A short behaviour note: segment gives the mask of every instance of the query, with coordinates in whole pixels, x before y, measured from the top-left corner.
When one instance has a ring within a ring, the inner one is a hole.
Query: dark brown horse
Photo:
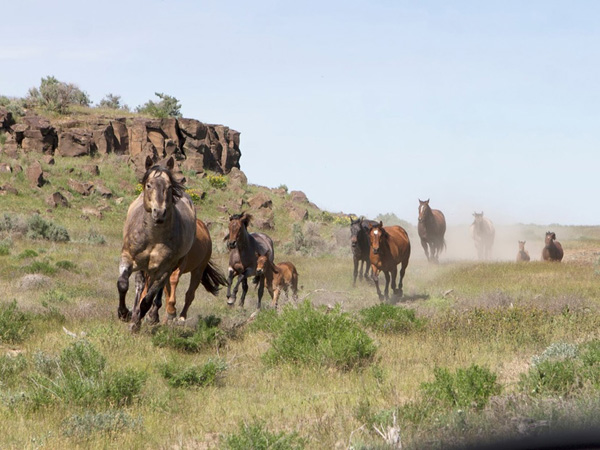
[[[240,283],[242,283],[242,294],[240,300],[240,306],[244,305],[245,298],[248,288],[248,278],[256,275],[257,260],[258,256],[267,255],[272,263],[274,256],[274,250],[273,243],[270,237],[263,233],[249,233],[247,229],[252,216],[244,212],[240,214],[232,215],[229,224],[229,232],[225,239],[230,250],[229,260],[228,277],[227,303],[231,306],[235,304],[237,294]],[[264,276],[258,276],[258,308],[260,308],[265,282]],[[234,276],[238,276],[237,283],[231,292],[231,288]]]
[[[377,224],[369,226],[370,253],[370,260],[372,267],[372,278],[375,284],[378,296],[380,300],[388,299],[390,276],[391,274],[391,287],[394,295],[403,296],[403,278],[408,265],[411,251],[410,241],[407,233],[401,226],[395,226],[383,227],[382,221]],[[386,283],[383,296],[380,290],[378,278],[380,270],[384,272]],[[397,268],[398,264],[401,264],[400,278],[396,289]]]
[[[356,283],[357,275],[361,280],[363,277],[363,267],[364,269],[364,277],[366,280],[369,272],[370,264],[369,254],[370,250],[368,232],[369,225],[375,225],[378,223],[371,220],[367,220],[362,217],[356,220],[351,218],[351,224],[350,228],[351,232],[351,248],[353,256],[354,269],[353,276],[353,287]]]
[[[556,241],[556,233],[548,231],[545,237],[545,246],[542,252],[542,259],[545,261],[550,261],[561,262],[564,254],[562,246],[560,242]]]
[[[446,223],[444,215],[440,210],[430,208],[429,199],[425,201],[419,200],[418,233],[426,256],[429,261],[437,263],[441,252],[446,246],[444,237],[446,229]]]
[[[211,259],[212,253],[212,242],[208,228],[201,219],[196,219],[196,234],[194,242],[191,249],[178,267],[171,274],[169,281],[165,286],[166,302],[166,310],[168,319],[174,319],[176,316],[176,289],[181,275],[187,273],[191,273],[189,286],[186,292],[184,306],[180,314],[180,320],[186,320],[188,310],[195,297],[195,293],[200,283],[201,283],[208,292],[216,296],[219,290],[220,286],[226,286],[228,281]]]
[[[136,276],[136,298],[131,315],[131,331],[139,330],[141,320],[152,306],[151,320],[157,321],[160,298],[157,294],[162,290],[169,276],[191,249],[195,238],[196,225],[195,208],[191,199],[185,192],[183,186],[175,180],[171,172],[175,163],[171,156],[165,166],[155,165],[149,156],[146,160],[146,172],[142,181],[143,191],[129,207],[123,231],[123,241],[119,269],[120,274],[117,284],[119,295],[118,317],[126,321],[130,314],[125,302],[131,273],[137,271],[147,274],[148,292],[142,296],[144,276]]]

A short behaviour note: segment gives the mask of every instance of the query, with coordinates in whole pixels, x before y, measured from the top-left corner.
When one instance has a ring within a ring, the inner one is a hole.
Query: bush
[[[38,256],[38,254],[35,250],[31,249],[26,249],[22,251],[18,256],[19,259],[24,259],[36,257]]]
[[[0,256],[6,256],[10,254],[10,248],[12,247],[12,243],[9,241],[5,241],[0,241]]]
[[[256,422],[248,425],[244,423],[240,425],[238,432],[223,436],[223,448],[230,450],[244,450],[248,449],[259,450],[276,450],[303,449],[306,445],[306,440],[302,438],[295,432],[287,434],[285,432],[273,433],[266,429],[263,422]]]
[[[38,214],[34,214],[27,222],[28,228],[27,237],[31,239],[43,239],[58,242],[65,242],[70,240],[69,234],[65,228],[59,225],[54,224],[53,222],[47,221]]]
[[[106,238],[95,230],[90,230],[84,241],[89,244],[94,245],[105,245],[106,243]]]
[[[432,402],[447,407],[467,408],[472,406],[480,409],[484,407],[492,395],[496,395],[500,393],[501,387],[497,382],[497,375],[488,370],[477,365],[473,365],[466,369],[458,369],[453,375],[447,368],[438,368],[434,369],[434,373],[435,381],[421,384],[421,388],[425,396]]]
[[[17,344],[22,342],[32,333],[31,322],[31,318],[30,314],[18,310],[16,300],[14,300],[7,304],[5,303],[0,305],[0,344]]]
[[[136,108],[136,112],[143,114],[147,114],[154,117],[163,118],[173,117],[177,118],[181,117],[181,105],[177,98],[161,93],[155,93],[155,95],[161,99],[157,102],[150,100],[143,105]]]
[[[62,370],[67,377],[72,376],[78,377],[93,378],[98,377],[105,367],[106,363],[106,358],[89,342],[85,340],[78,340],[63,350],[60,357],[60,363]]]
[[[214,316],[209,316],[204,318],[199,319],[195,330],[191,330],[187,328],[172,326],[168,325],[155,328],[152,340],[153,344],[159,347],[168,347],[190,353],[198,352],[205,348],[212,346],[220,346],[224,340],[224,333],[217,327],[220,323],[220,319]]]
[[[224,189],[227,185],[227,178],[223,175],[207,175],[207,180],[210,186],[211,186],[218,189]]]
[[[210,385],[214,385],[217,381],[220,374],[226,370],[226,366],[225,361],[209,359],[205,364],[201,365],[183,366],[173,362],[164,364],[160,368],[160,373],[166,379],[168,384],[172,387],[178,388],[201,387]]]
[[[363,325],[375,331],[385,333],[398,333],[409,332],[413,330],[421,328],[423,324],[422,320],[417,319],[414,310],[387,304],[380,304],[359,311],[360,320]]]
[[[49,76],[41,79],[41,83],[39,89],[35,87],[31,88],[25,102],[31,106],[37,106],[56,113],[63,114],[67,113],[69,105],[79,105],[88,106],[91,102],[88,94],[80,89],[75,85],[71,83],[65,83],[58,80],[53,76]]]
[[[22,99],[18,98],[9,97],[0,95],[0,106],[4,107],[10,112],[11,112],[14,118],[19,117],[23,117],[25,114],[25,110],[24,105]]]
[[[45,261],[34,261],[28,265],[23,267],[24,273],[40,273],[46,275],[53,275],[57,269]]]
[[[100,433],[111,434],[125,431],[139,429],[142,425],[142,417],[135,419],[128,414],[122,411],[109,411],[100,413],[92,412],[86,412],[83,414],[75,414],[64,420],[61,426],[63,435],[70,437],[85,438],[94,433]]]
[[[132,369],[126,369],[108,373],[105,377],[102,389],[102,397],[114,405],[124,406],[132,404],[134,400],[138,397],[147,378],[146,373]]]
[[[27,360],[21,353],[15,356],[5,355],[0,356],[0,387],[3,388],[13,384],[16,379],[24,372],[27,367]]]
[[[272,332],[271,348],[265,353],[264,358],[266,362],[271,364],[282,363],[295,363],[348,370],[365,365],[372,360],[377,347],[369,337],[348,314],[342,312],[339,306],[330,311],[315,308],[306,300],[296,308],[291,305],[286,306],[280,316],[273,317],[270,323],[262,323],[263,329]]]
[[[116,110],[121,109],[128,110],[129,108],[125,105],[121,105],[121,96],[110,93],[100,100],[98,107],[103,108],[114,109]]]
[[[66,260],[56,261],[56,267],[57,267],[64,270],[70,271],[74,271],[77,269],[77,265],[74,263],[70,261]]]

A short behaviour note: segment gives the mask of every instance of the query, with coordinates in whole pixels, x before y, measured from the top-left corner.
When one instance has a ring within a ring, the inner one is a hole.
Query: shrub
[[[160,373],[166,379],[168,384],[172,387],[178,388],[199,387],[214,385],[217,381],[220,374],[226,370],[226,365],[224,361],[210,359],[202,365],[183,366],[173,362],[164,364],[160,368]]]
[[[131,405],[136,398],[138,397],[147,378],[146,373],[132,369],[125,369],[106,374],[102,389],[102,396],[113,405]]]
[[[203,197],[203,193],[198,193],[198,191],[191,189],[186,189],[186,191],[185,191],[190,197],[195,204],[197,204]]]
[[[65,242],[70,240],[69,234],[65,228],[59,225],[54,224],[53,222],[47,221],[38,214],[34,214],[28,221],[28,230],[27,237],[31,239],[44,239],[56,242]]]
[[[360,320],[363,325],[377,332],[390,333],[397,333],[408,332],[422,327],[423,322],[416,318],[415,311],[410,309],[387,304],[380,304],[359,311]]]
[[[110,93],[98,102],[98,107],[103,108],[114,109],[118,110],[119,109],[129,109],[125,108],[121,104],[121,96]]]
[[[224,333],[217,327],[220,323],[220,319],[214,316],[210,316],[199,319],[195,331],[187,328],[172,326],[168,325],[155,328],[152,340],[153,344],[159,347],[168,347],[187,352],[193,353],[214,345],[218,347],[223,343],[224,337]]]
[[[23,270],[27,273],[39,273],[47,275],[51,275],[56,272],[56,268],[49,263],[45,261],[34,261],[28,265],[23,267]]]
[[[0,305],[0,344],[17,344],[22,342],[32,333],[31,322],[31,318],[30,314],[18,310],[16,300],[14,300],[7,304],[5,303]]]
[[[23,233],[27,231],[27,225],[24,221],[22,217],[16,215],[12,216],[5,212],[0,220],[0,231],[18,232]]]
[[[0,241],[0,256],[6,256],[10,254],[10,248],[12,247],[12,243],[10,241],[4,240],[5,241]]]
[[[143,105],[136,108],[137,113],[146,114],[154,117],[163,118],[173,117],[177,118],[181,117],[181,111],[180,113],[181,105],[177,98],[161,93],[155,93],[155,95],[161,99],[157,102],[150,100]]]
[[[24,372],[27,367],[27,360],[21,353],[15,356],[5,355],[0,356],[0,387],[4,388],[9,385],[12,385],[15,380]]]
[[[226,187],[227,185],[227,178],[223,175],[207,175],[207,180],[210,186],[211,186],[218,189],[222,189]]]
[[[94,433],[100,433],[111,434],[125,431],[139,429],[142,425],[142,417],[134,418],[122,411],[110,411],[97,413],[88,411],[83,414],[74,414],[62,422],[61,426],[63,435],[70,437],[85,438]]]
[[[348,314],[342,312],[339,306],[330,311],[315,308],[306,300],[296,308],[291,305],[286,306],[280,316],[273,320],[268,329],[272,333],[271,348],[265,353],[264,358],[267,363],[273,364],[282,362],[287,363],[301,363],[310,365],[348,370],[365,365],[372,360],[377,347],[369,337]]]
[[[64,270],[71,271],[75,271],[77,267],[78,266],[74,263],[70,261],[66,260],[56,261],[56,267],[57,267]]]
[[[424,394],[429,400],[442,406],[449,407],[467,408],[473,406],[479,409],[483,408],[487,403],[491,396],[499,394],[501,390],[501,386],[497,382],[497,375],[486,369],[477,365],[473,365],[466,369],[458,368],[453,375],[447,368],[438,368],[434,369],[434,382],[422,383],[421,388]]]
[[[93,378],[98,376],[104,370],[106,362],[106,358],[89,342],[85,340],[79,340],[66,347],[62,352],[60,358],[60,364],[65,376],[75,376]]]
[[[68,112],[69,105],[79,105],[88,106],[91,102],[87,93],[83,91],[74,84],[61,82],[53,76],[49,76],[41,79],[41,83],[39,89],[35,87],[31,88],[25,102],[32,106],[38,106],[55,113],[64,114]]]
[[[300,437],[296,432],[290,433],[281,432],[277,433],[273,433],[266,429],[263,422],[256,422],[252,424],[240,424],[238,432],[223,436],[223,441],[222,448],[230,450],[244,450],[248,449],[259,450],[274,450],[303,449],[306,445],[306,440]]]
[[[25,114],[25,110],[23,100],[19,98],[9,97],[0,95],[0,106],[5,108],[12,113],[13,117],[23,117]]]
[[[31,249],[24,249],[18,256],[18,258],[21,259],[32,258],[38,256],[38,254],[35,250]]]
[[[106,238],[95,230],[89,230],[88,234],[85,239],[84,241],[89,244],[94,245],[102,245],[106,244]]]

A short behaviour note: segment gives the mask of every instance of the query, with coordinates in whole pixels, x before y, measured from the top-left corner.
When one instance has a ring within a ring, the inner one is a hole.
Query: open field
[[[353,364],[339,364],[331,358],[312,363],[271,354],[283,345],[276,337],[292,327],[294,305],[282,298],[279,319],[268,310],[249,320],[256,306],[256,292],[251,286],[245,309],[227,307],[223,290],[216,299],[200,288],[189,314],[188,329],[199,329],[209,315],[221,319],[216,332],[191,351],[157,339],[170,331],[143,325],[140,334],[130,334],[127,324],[117,321],[117,279],[122,226],[128,205],[135,196],[136,179],[129,168],[117,160],[57,159],[56,165],[44,167],[52,183],[40,189],[29,188],[22,174],[0,174],[0,184],[10,182],[20,194],[0,196],[0,334],[0,448],[244,448],[244,438],[272,438],[280,444],[269,448],[390,448],[374,428],[385,430],[397,423],[404,448],[440,447],[513,435],[534,435],[572,426],[598,426],[600,418],[600,227],[552,227],[566,251],[563,264],[540,263],[541,243],[547,226],[517,225],[499,229],[495,260],[484,263],[473,261],[475,252],[466,227],[451,227],[447,236],[448,248],[439,265],[428,265],[415,235],[411,234],[413,254],[404,283],[404,296],[391,310],[414,311],[398,318],[388,310],[381,310],[383,320],[366,321],[364,311],[380,305],[372,284],[362,281],[353,289],[348,226],[333,216],[309,207],[309,221],[298,228],[285,212],[285,197],[258,186],[245,186],[239,191],[212,188],[205,180],[188,179],[190,189],[207,193],[197,204],[199,218],[211,223],[215,260],[224,271],[227,259],[223,241],[227,216],[219,207],[235,205],[241,191],[245,198],[261,190],[274,198],[276,261],[293,260],[300,275],[300,308],[315,310],[315,316],[340,318],[355,335],[342,337],[352,344],[355,337],[365,335],[375,350]],[[71,208],[48,209],[43,199],[60,188],[69,193],[67,178],[87,179],[86,164],[100,164],[100,177],[115,195],[110,199],[70,195]],[[27,221],[37,212],[46,221],[66,228],[71,239],[66,243],[28,237]],[[180,370],[207,367],[208,363],[217,368],[204,384],[189,374],[183,383],[172,374]],[[532,263],[514,264],[518,239],[527,239]],[[184,275],[177,291],[182,302],[190,275]]]

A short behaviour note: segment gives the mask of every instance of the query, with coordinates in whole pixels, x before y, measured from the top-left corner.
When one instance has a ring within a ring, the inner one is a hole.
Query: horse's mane
[[[243,218],[243,223],[248,227],[250,222],[252,218],[252,215],[244,212],[243,213],[235,214],[231,215],[229,221],[235,220],[239,220]]]
[[[144,187],[148,179],[153,172],[157,176],[163,173],[167,175],[169,179],[171,185],[173,198],[175,204],[183,195],[185,191],[184,185],[175,179],[175,178],[170,170],[160,165],[154,165],[147,170],[142,180],[142,184]]]

